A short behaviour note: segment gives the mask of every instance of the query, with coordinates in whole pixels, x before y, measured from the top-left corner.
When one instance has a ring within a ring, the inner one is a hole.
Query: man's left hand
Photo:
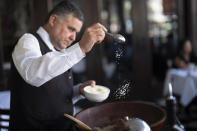
[[[88,80],[90,81],[87,81],[81,84],[79,88],[80,94],[84,95],[84,87],[89,86],[90,86],[94,87],[96,84],[97,83],[93,80]]]

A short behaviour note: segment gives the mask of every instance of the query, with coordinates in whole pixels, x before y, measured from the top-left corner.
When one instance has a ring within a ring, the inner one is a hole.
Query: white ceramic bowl
[[[101,102],[107,99],[109,95],[110,91],[110,89],[106,87],[98,85],[93,86],[95,87],[90,86],[86,86],[84,89],[84,94],[87,99],[94,102]]]

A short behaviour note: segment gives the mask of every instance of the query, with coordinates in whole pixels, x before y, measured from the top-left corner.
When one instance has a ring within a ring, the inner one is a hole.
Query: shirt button
[[[67,77],[70,79],[73,77],[71,76]]]

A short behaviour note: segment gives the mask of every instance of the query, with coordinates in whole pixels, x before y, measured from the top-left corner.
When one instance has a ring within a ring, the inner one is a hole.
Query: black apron
[[[72,98],[73,92],[72,88],[73,86],[72,71],[70,70],[50,80],[39,87],[35,87],[25,82],[16,69],[12,60],[11,67],[11,74],[9,80],[9,86],[11,90],[11,104],[10,108],[11,112],[10,121],[10,131],[69,131],[72,122],[64,117],[64,113],[68,113],[68,114],[72,115],[73,111]],[[39,40],[40,49],[43,56],[44,55],[51,51],[37,33],[33,35]]]

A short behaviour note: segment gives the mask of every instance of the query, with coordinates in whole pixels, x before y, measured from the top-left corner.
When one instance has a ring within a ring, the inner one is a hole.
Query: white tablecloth
[[[0,91],[0,109],[10,109],[10,91]],[[0,115],[0,118],[9,119],[9,116],[7,115]],[[1,122],[0,124],[6,126],[10,125],[9,124],[8,122]],[[1,131],[9,131],[6,129],[1,129]]]
[[[10,91],[0,91],[0,109],[10,109]]]
[[[180,69],[171,69],[167,72],[164,84],[164,94],[165,96],[168,95],[169,91],[168,88],[170,81],[172,84],[173,93],[179,95],[180,97],[180,103],[184,106],[186,106],[191,103],[191,102],[197,95],[197,71],[192,71]]]

